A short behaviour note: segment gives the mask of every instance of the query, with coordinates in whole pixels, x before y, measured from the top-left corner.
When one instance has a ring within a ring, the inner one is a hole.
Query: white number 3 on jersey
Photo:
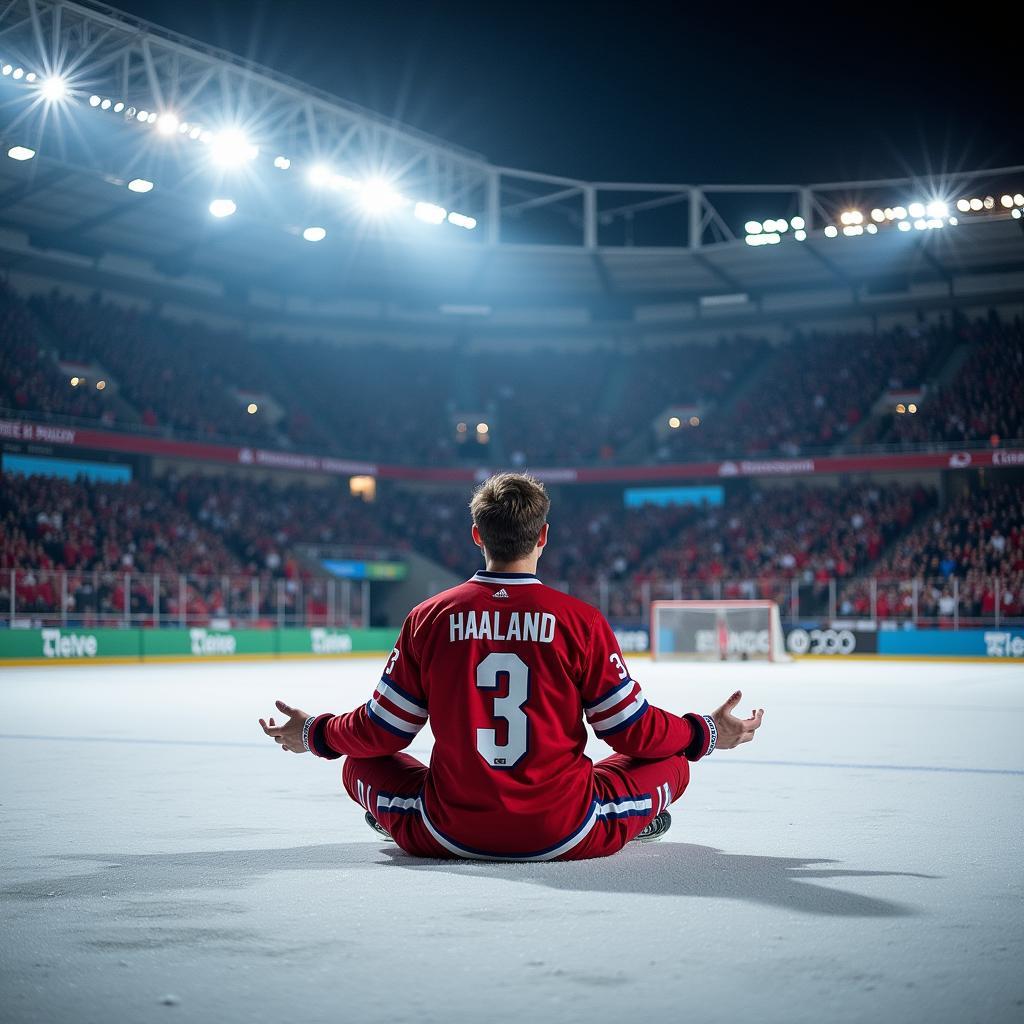
[[[493,698],[493,717],[505,719],[508,724],[508,735],[506,744],[498,744],[496,729],[477,729],[477,749],[487,764],[493,768],[504,769],[512,768],[526,755],[528,747],[529,722],[523,708],[529,697],[529,671],[527,666],[516,654],[495,652],[490,654],[479,663],[476,674],[476,686],[482,689],[497,689],[500,674],[508,674],[508,696]]]

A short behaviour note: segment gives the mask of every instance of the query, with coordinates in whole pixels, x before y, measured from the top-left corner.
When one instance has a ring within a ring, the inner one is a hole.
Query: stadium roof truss
[[[358,270],[349,264],[343,288],[324,270],[319,279],[325,288],[364,296],[416,293],[418,281],[428,304],[440,293],[472,303],[499,290],[527,294],[652,303],[735,295],[757,298],[774,292],[807,289],[855,291],[869,282],[929,281],[953,291],[957,276],[1024,271],[1024,237],[1003,210],[982,211],[970,229],[827,241],[821,230],[852,205],[872,206],[902,196],[927,201],[1023,179],[1024,167],[870,181],[809,184],[673,184],[592,182],[491,164],[486,158],[317,90],[272,70],[124,14],[102,3],[55,0],[0,0],[0,62],[19,61],[39,77],[61,74],[80,101],[91,92],[156,112],[171,111],[195,124],[240,126],[267,153],[370,169],[400,183],[416,199],[473,215],[479,229],[446,235],[443,267],[421,253],[395,257],[395,246],[367,246]],[[181,164],[143,205],[122,193],[115,202],[108,187],[127,176],[126,154],[140,147],[138,135],[109,146],[90,145],[81,129],[55,134],[44,105],[2,99],[0,130],[6,144],[28,135],[41,154],[30,174],[0,169],[0,222],[25,231],[37,249],[67,249],[92,260],[112,251],[148,260],[159,269],[223,279],[244,264],[250,286],[272,285],[298,258],[275,242],[291,215],[275,198],[263,217],[234,218],[232,228],[213,232],[180,211],[193,172]],[[807,228],[788,235],[768,253],[746,243],[744,225],[752,211]],[[111,113],[101,129],[115,130],[118,118]]]

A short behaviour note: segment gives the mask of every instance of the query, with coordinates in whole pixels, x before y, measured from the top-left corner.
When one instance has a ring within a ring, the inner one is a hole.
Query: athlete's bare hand
[[[712,715],[717,731],[716,749],[730,749],[752,740],[755,732],[760,726],[764,715],[763,709],[757,709],[748,719],[740,719],[732,713],[742,697],[741,691],[736,691]]]
[[[278,710],[287,716],[287,722],[276,725],[273,716],[266,722],[261,718],[259,723],[266,735],[273,738],[284,750],[301,754],[306,752],[302,739],[303,726],[308,717],[307,713],[297,708],[293,708],[279,700],[274,703]]]

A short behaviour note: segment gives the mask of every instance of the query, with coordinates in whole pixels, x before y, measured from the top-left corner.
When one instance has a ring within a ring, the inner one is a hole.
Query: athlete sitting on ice
[[[410,612],[370,702],[344,715],[311,715],[277,701],[286,723],[259,722],[264,731],[286,750],[332,759],[347,755],[341,778],[348,794],[366,810],[368,823],[408,853],[422,857],[516,860],[584,859],[611,855],[630,841],[659,839],[670,826],[669,806],[688,786],[689,762],[751,740],[763,717],[761,709],[744,721],[731,714],[742,694],[735,692],[713,715],[676,715],[650,705],[627,668],[611,628],[597,609],[542,584],[534,573],[548,537],[549,499],[542,485],[527,475],[501,474],[480,485],[472,500],[472,535],[488,566],[466,582],[423,603]],[[429,719],[435,740],[429,767],[401,752]],[[618,753],[594,765],[585,755],[584,715],[596,733]]]

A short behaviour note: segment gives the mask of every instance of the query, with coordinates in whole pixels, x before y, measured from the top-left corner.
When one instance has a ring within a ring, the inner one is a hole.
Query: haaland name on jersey
[[[551,643],[554,637],[556,622],[554,614],[535,612],[509,612],[480,610],[449,614],[450,642],[487,639],[498,641],[518,640],[545,643]]]

